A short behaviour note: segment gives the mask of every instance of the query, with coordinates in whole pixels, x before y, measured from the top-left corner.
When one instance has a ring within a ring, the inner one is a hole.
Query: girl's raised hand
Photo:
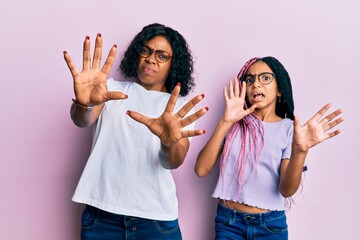
[[[127,113],[130,117],[136,121],[141,123],[147,126],[152,133],[159,137],[162,143],[166,146],[171,146],[175,144],[180,140],[184,138],[200,135],[206,132],[203,130],[188,130],[184,131],[181,129],[192,123],[204,115],[209,109],[206,107],[199,110],[195,113],[185,118],[184,117],[190,110],[204,98],[204,95],[199,95],[195,97],[185,104],[177,113],[173,113],[180,90],[180,85],[177,85],[172,92],[166,107],[163,113],[160,117],[156,118],[150,118],[143,115],[139,113],[132,111],[128,111]]]
[[[75,98],[82,105],[88,106],[91,105],[97,105],[105,102],[109,100],[122,99],[127,98],[127,95],[120,92],[115,92],[107,91],[107,87],[106,83],[116,55],[117,46],[115,45],[111,48],[107,58],[102,68],[100,70],[100,66],[102,54],[102,39],[101,34],[97,34],[93,58],[91,63],[90,46],[90,38],[86,37],[83,44],[83,68],[80,73],[67,52],[64,50],[64,58],[69,68],[73,78]]]
[[[329,104],[327,104],[322,108],[310,119],[302,126],[300,124],[299,118],[295,116],[294,123],[294,130],[293,143],[294,147],[296,147],[301,151],[308,151],[312,147],[320,143],[325,140],[333,137],[337,135],[342,131],[337,130],[330,132],[328,130],[332,129],[339,124],[345,120],[341,117],[334,120],[333,119],[343,112],[340,108],[336,110],[330,114],[323,118],[322,117],[325,113],[332,106]]]
[[[230,122],[233,123],[237,122],[254,111],[256,107],[256,105],[254,105],[247,109],[245,109],[246,83],[242,81],[242,86],[240,90],[240,86],[239,81],[236,77],[233,84],[233,81],[230,81],[229,86],[229,94],[225,85],[223,92],[226,106],[222,119],[226,122]]]

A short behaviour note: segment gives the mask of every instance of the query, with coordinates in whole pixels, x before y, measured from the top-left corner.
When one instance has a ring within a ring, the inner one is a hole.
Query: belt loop
[[[237,214],[236,210],[232,210],[231,208],[231,211],[232,215],[231,213],[230,225],[234,224],[236,221]]]

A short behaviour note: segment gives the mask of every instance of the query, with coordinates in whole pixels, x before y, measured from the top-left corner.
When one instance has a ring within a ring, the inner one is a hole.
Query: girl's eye
[[[246,85],[247,83],[248,85],[253,83],[254,82],[254,78],[249,76],[247,77],[246,77],[244,81],[245,81]]]
[[[261,81],[266,82],[270,81],[274,78],[273,77],[271,74],[267,73],[263,73],[259,75]]]

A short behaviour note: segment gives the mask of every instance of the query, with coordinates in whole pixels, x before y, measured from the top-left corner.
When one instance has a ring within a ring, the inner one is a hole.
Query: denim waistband
[[[101,217],[99,216],[110,219],[114,219],[114,220],[118,219],[120,220],[125,218],[123,217],[127,217],[126,216],[105,211],[90,205],[86,205],[85,210],[95,215]]]
[[[217,213],[225,217],[227,217],[231,219],[243,220],[247,222],[248,223],[256,223],[265,221],[269,219],[273,219],[280,218],[278,219],[285,217],[285,211],[281,210],[282,211],[271,211],[264,213],[254,214],[250,214],[237,211],[226,207],[220,204],[218,204]]]

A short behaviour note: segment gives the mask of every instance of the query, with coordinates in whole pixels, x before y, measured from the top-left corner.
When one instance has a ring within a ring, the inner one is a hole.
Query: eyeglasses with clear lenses
[[[162,63],[167,62],[172,56],[171,54],[163,50],[156,50],[152,49],[149,47],[145,45],[144,45],[140,48],[139,53],[140,57],[145,58],[147,58],[152,55],[153,51],[155,54],[155,58],[157,62]]]
[[[255,81],[256,75],[261,84],[266,85],[271,83],[275,77],[275,75],[274,73],[264,72],[262,73],[253,75],[251,74],[246,74],[244,78],[243,77],[243,82],[244,80],[247,86],[248,86],[252,85]]]

